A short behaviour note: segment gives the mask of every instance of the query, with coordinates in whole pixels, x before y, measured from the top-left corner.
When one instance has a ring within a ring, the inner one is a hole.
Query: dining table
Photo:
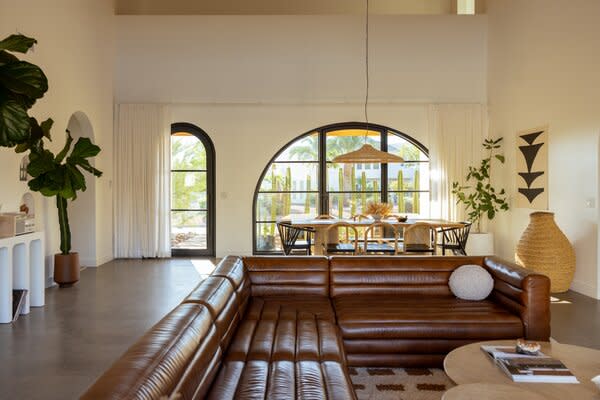
[[[327,218],[320,218],[301,216],[290,216],[285,218],[290,225],[302,228],[312,228],[315,232],[313,255],[324,255],[324,249],[328,243],[338,243],[338,232],[334,229],[329,232],[329,235],[326,234],[328,227],[339,222],[343,222],[351,225],[355,227],[367,227],[376,222],[385,222],[399,229],[403,229],[417,223],[425,223],[430,225],[434,229],[463,227],[462,223],[450,221],[442,219],[409,219],[402,221],[395,218],[389,218],[378,221],[371,218],[349,219]],[[434,240],[433,247],[436,248],[435,240],[438,235],[434,235]]]

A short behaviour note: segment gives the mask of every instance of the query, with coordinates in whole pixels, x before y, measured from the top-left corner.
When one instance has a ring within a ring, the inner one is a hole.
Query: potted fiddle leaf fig
[[[60,254],[56,254],[54,260],[54,280],[62,287],[69,287],[78,281],[80,272],[79,256],[77,252],[71,252],[71,235],[68,216],[68,202],[77,199],[77,191],[86,191],[86,180],[83,172],[87,172],[97,177],[101,176],[102,172],[92,166],[89,159],[94,157],[100,152],[100,148],[91,142],[90,138],[81,137],[72,147],[73,139],[68,129],[66,142],[62,150],[56,155],[44,147],[42,139],[32,147],[29,156],[28,174],[33,177],[28,184],[31,190],[36,191],[47,197],[55,197],[57,206],[60,231]]]
[[[89,138],[79,138],[73,146],[73,139],[68,131],[66,142],[62,150],[56,155],[44,147],[44,139],[51,140],[50,132],[53,122],[50,118],[40,123],[28,113],[37,100],[43,97],[48,89],[48,81],[43,71],[36,65],[19,59],[14,53],[26,53],[38,42],[34,39],[16,33],[0,41],[0,146],[14,148],[17,153],[29,151],[29,164],[26,171],[32,178],[28,184],[31,190],[40,192],[44,196],[55,197],[58,210],[60,233],[60,254],[55,255],[54,279],[62,287],[69,286],[79,280],[79,262],[78,253],[71,251],[71,236],[68,217],[68,201],[77,199],[77,191],[86,191],[85,171],[99,177],[102,173],[91,165],[89,159],[94,157],[100,152],[100,148],[92,143]]]

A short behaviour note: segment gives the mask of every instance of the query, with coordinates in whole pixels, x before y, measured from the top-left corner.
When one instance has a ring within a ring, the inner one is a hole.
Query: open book
[[[482,350],[492,358],[499,367],[502,370],[515,382],[561,383],[580,383],[577,379],[562,362],[546,355],[540,352],[536,355],[524,355],[516,352],[515,346],[481,346]]]

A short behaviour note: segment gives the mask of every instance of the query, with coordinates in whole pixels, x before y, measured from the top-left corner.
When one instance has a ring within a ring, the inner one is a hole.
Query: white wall
[[[507,0],[488,2],[489,34],[489,85],[490,135],[506,137],[507,165],[500,178],[512,194],[516,193],[515,168],[515,136],[517,131],[549,123],[549,209],[556,213],[555,220],[576,248],[577,268],[572,288],[587,295],[600,298],[597,229],[598,217],[597,206],[598,184],[598,137],[600,130],[600,51],[600,26],[597,21],[600,14],[600,3],[596,0]],[[514,209],[498,220],[495,229],[498,239],[498,248],[502,256],[513,259],[515,245],[527,224],[529,209]],[[591,199],[595,205],[591,208],[585,205]]]
[[[314,16],[142,17],[118,16],[117,21],[117,46],[115,88],[116,103],[172,103],[173,122],[192,122],[209,134],[216,147],[217,239],[217,255],[252,253],[252,202],[255,187],[261,173],[272,156],[291,139],[312,129],[331,123],[363,120],[364,72],[364,26],[361,18],[346,16]],[[405,132],[428,145],[427,104],[433,102],[486,102],[486,17],[433,16],[429,17],[379,17],[371,19],[371,93],[370,120]]]
[[[117,103],[136,102],[188,103],[290,103],[349,102],[362,101],[364,94],[364,18],[350,16],[192,16],[188,17],[148,16],[117,16],[117,44],[115,94]],[[486,16],[376,16],[371,18],[371,100],[378,101],[486,102]]]
[[[26,59],[39,65],[49,78],[49,90],[45,97],[35,105],[32,113],[39,119],[53,118],[55,122],[53,133],[54,141],[50,147],[57,151],[64,143],[64,133],[71,115],[77,111],[83,111],[89,118],[94,129],[96,142],[103,150],[95,165],[105,173],[97,183],[96,190],[97,209],[89,212],[96,212],[97,225],[96,230],[97,264],[112,259],[112,195],[111,191],[112,169],[112,129],[114,30],[114,16],[111,2],[100,0],[57,0],[53,1],[39,0],[0,0],[0,38],[18,32],[37,38],[39,43],[32,54],[26,55]],[[4,204],[3,211],[18,209],[21,194],[27,190],[26,184],[18,181],[18,166],[21,159],[12,150],[0,149],[0,203]],[[47,255],[51,255],[58,251],[59,241],[57,217],[54,199],[44,199],[41,211],[45,211],[42,219],[45,223]]]

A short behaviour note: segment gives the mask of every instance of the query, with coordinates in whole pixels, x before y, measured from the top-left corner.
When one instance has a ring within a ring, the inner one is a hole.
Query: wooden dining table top
[[[366,227],[378,221],[370,218],[353,220],[354,219],[317,219],[304,216],[291,216],[285,220],[289,221],[292,226],[303,227],[323,228],[341,222],[349,224],[358,227]],[[401,227],[406,227],[418,223],[426,223],[436,228],[447,228],[462,227],[463,224],[456,222],[440,219],[408,219],[402,223],[393,217],[388,219],[382,219],[381,222],[389,223],[391,225]]]

